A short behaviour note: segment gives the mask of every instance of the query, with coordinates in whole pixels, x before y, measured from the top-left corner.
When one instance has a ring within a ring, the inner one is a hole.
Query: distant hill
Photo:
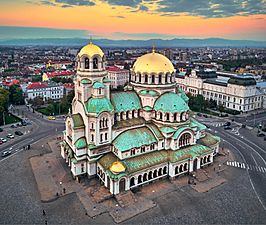
[[[92,42],[102,47],[150,47],[154,45],[157,47],[266,47],[266,41],[237,40],[233,40],[217,38],[197,39],[184,39],[174,38],[176,39],[165,40],[161,39],[139,40],[122,40],[100,39],[96,39]],[[3,46],[82,46],[89,41],[85,39],[73,38],[44,38],[42,39],[18,39],[4,40],[0,40],[0,45]]]

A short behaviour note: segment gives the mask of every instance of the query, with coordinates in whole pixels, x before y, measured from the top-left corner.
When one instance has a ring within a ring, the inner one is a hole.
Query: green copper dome
[[[97,88],[104,88],[105,86],[100,82],[96,82],[93,84],[93,88],[99,89]]]
[[[171,92],[167,92],[159,97],[156,101],[154,105],[154,110],[164,112],[168,112],[172,113],[179,112],[184,112],[189,110],[189,108],[187,104],[181,96],[175,93]]]
[[[110,112],[113,110],[113,107],[110,101],[110,100],[105,97],[103,98],[90,98],[85,104],[86,111],[89,113],[94,113],[99,114],[105,111]]]

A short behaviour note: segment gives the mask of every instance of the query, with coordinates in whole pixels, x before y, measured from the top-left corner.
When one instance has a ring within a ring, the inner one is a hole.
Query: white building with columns
[[[131,71],[132,76],[126,91],[110,92],[110,81],[107,77],[107,72],[105,68],[105,57],[103,51],[97,46],[91,43],[81,49],[77,57],[77,73],[75,83],[75,96],[72,103],[72,113],[66,118],[66,129],[64,133],[64,140],[61,145],[61,155],[66,161],[74,177],[86,177],[90,178],[97,177],[112,194],[117,194],[161,178],[177,178],[183,174],[187,174],[213,162],[213,158],[218,152],[220,139],[206,132],[206,127],[191,117],[189,108],[187,104],[188,98],[182,90],[176,88],[175,77],[175,70],[169,59],[159,53],[153,52],[142,56],[137,59]]]
[[[237,111],[242,112],[247,112],[255,110],[262,109],[266,107],[263,103],[264,102],[265,94],[256,87],[256,81],[253,77],[249,76],[242,75],[228,76],[221,74],[217,74],[214,72],[203,72],[192,70],[191,74],[186,74],[185,76],[181,76],[177,75],[176,80],[177,85],[187,93],[190,93],[195,96],[198,95],[202,95],[205,99],[209,100],[211,99],[216,101],[218,105],[222,105],[226,108]]]

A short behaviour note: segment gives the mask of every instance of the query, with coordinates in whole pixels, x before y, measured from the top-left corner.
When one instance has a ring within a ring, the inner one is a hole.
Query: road
[[[9,156],[4,158],[0,157],[0,161],[10,157],[23,149],[24,146],[30,145],[46,137],[58,134],[61,134],[64,129],[64,119],[56,120],[49,120],[45,117],[43,118],[40,114],[31,112],[26,106],[20,106],[19,109],[20,114],[25,115],[27,120],[31,121],[31,125],[27,125],[26,127],[10,128],[10,126],[4,128],[4,131],[0,133],[0,137],[8,139],[8,141],[0,146],[0,153],[6,150],[11,150],[12,154]],[[17,130],[23,131],[24,135],[22,136],[18,136],[13,133]],[[9,133],[13,134],[16,137],[13,139],[9,139],[5,137]]]
[[[266,211],[266,146],[266,141],[264,141],[263,137],[257,137],[255,131],[247,128],[241,128],[237,123],[232,123],[232,130],[224,130],[222,125],[224,121],[218,119],[214,122],[213,119],[206,119],[197,118],[210,126],[210,132],[221,137],[222,141],[221,145],[230,149],[237,155],[240,155],[240,160],[233,162],[228,162],[227,166],[232,166],[237,169],[241,169],[248,177],[253,190],[254,194],[259,201],[262,208]],[[259,118],[263,119],[265,118],[262,114]]]

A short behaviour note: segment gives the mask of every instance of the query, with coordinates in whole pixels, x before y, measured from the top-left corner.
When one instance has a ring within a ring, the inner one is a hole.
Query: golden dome
[[[117,162],[113,162],[110,168],[110,171],[114,173],[119,173],[124,172],[126,168],[125,167],[121,162],[115,161]]]
[[[146,54],[142,56],[137,59],[133,66],[133,70],[136,74],[137,72],[144,73],[158,73],[162,72],[164,73],[171,72],[169,73],[175,72],[174,66],[173,65],[169,59],[163,55],[158,53],[155,53],[153,49],[153,52],[151,53]]]
[[[86,55],[89,57],[93,57],[95,55],[100,55],[102,58],[104,55],[104,54],[101,48],[94,44],[93,45],[91,41],[90,43],[82,48],[78,54],[79,56]]]

